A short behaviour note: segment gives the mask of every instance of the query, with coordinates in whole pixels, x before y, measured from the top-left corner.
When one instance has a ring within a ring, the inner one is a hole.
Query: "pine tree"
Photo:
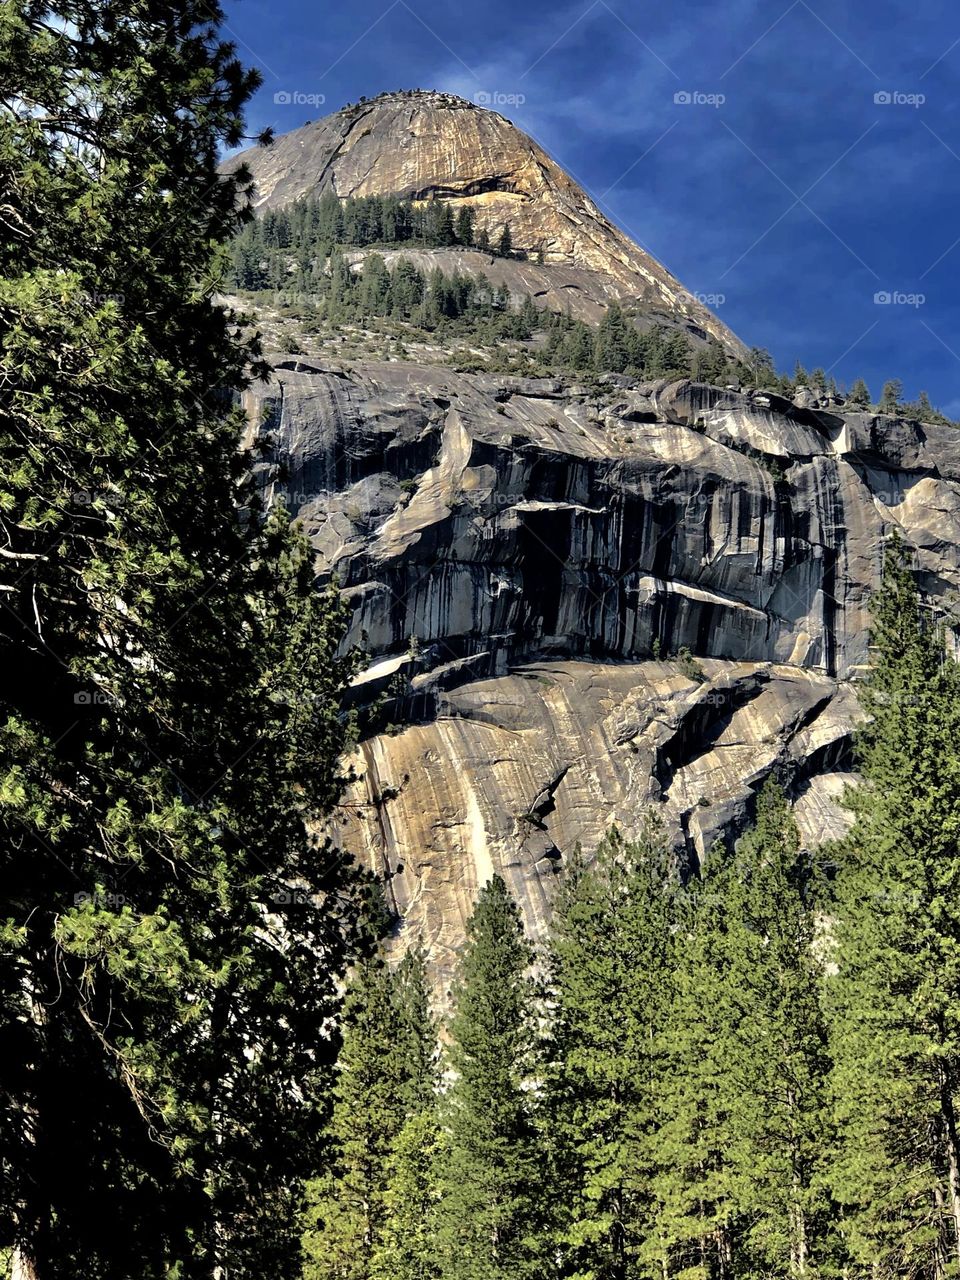
[[[526,332],[525,336],[529,337],[539,326],[542,318],[540,311],[529,294],[525,294],[519,314],[519,318]]]
[[[880,407],[881,412],[895,416],[901,409],[903,393],[903,385],[899,379],[891,379],[884,383],[881,394]]]
[[[872,402],[871,394],[867,385],[862,378],[857,378],[852,385],[848,393],[846,398],[849,405],[855,408],[867,409]]]
[[[769,782],[760,794],[755,824],[741,841],[722,879],[726,925],[726,974],[732,1055],[727,1067],[732,1087],[730,1110],[732,1183],[739,1211],[748,1227],[735,1245],[741,1267],[759,1275],[816,1276],[827,1259],[829,1207],[822,1194],[830,1132],[827,1091],[828,1061],[825,1019],[821,1007],[821,970],[814,953],[815,933],[813,870],[809,858],[800,851],[798,834],[787,800],[775,783]]]
[[[595,348],[593,336],[588,326],[581,321],[577,321],[573,326],[563,344],[563,351],[566,362],[573,368],[579,371],[587,371],[593,367],[594,353]]]
[[[377,316],[388,314],[391,286],[391,276],[384,259],[379,253],[371,253],[364,261],[358,301],[364,315]]]
[[[22,5],[5,13],[0,42],[9,105],[0,120],[2,311],[0,430],[4,682],[0,761],[3,892],[0,1010],[5,1032],[0,1087],[8,1103],[0,1120],[0,1247],[14,1245],[21,1273],[42,1280],[74,1275],[117,1277],[293,1275],[296,1265],[295,1206],[304,1165],[313,1161],[330,1055],[324,1032],[337,1006],[336,978],[354,908],[346,864],[307,832],[340,792],[336,762],[346,742],[339,697],[352,665],[337,656],[345,619],[336,599],[314,595],[311,552],[280,512],[265,523],[249,489],[243,415],[229,407],[258,354],[209,296],[218,279],[212,249],[235,229],[249,174],[217,179],[218,148],[240,142],[242,105],[257,82],[217,38],[218,6],[187,1],[160,6],[119,3]]]
[[[355,281],[350,268],[341,250],[335,247],[331,252],[329,264],[328,318],[335,321],[345,318],[352,308]]]
[[[596,331],[595,366],[600,371],[622,372],[630,361],[631,352],[629,338],[628,323],[619,302],[610,302]]]
[[[687,334],[681,330],[675,330],[666,339],[663,349],[663,358],[664,370],[667,375],[680,376],[686,376],[690,373],[692,353],[691,344]]]
[[[824,1197],[825,1156],[829,1143],[826,1028],[820,1005],[820,967],[815,957],[811,867],[800,851],[797,832],[783,793],[771,782],[760,795],[756,823],[730,855],[719,845],[712,851],[702,880],[693,879],[680,897],[673,943],[674,979],[660,1099],[664,1121],[656,1142],[659,1165],[652,1184],[658,1211],[652,1237],[660,1251],[660,1274],[709,1277],[726,1275],[812,1277],[831,1259],[830,1208]]]
[[[306,1257],[304,1280],[368,1280],[376,1253],[381,1250],[390,1213],[387,1200],[391,1161],[406,1124],[432,1112],[435,1099],[433,1060],[436,1039],[428,1008],[422,955],[412,951],[394,975],[379,955],[360,965],[349,988],[342,1015],[342,1046],[339,1054],[334,1108],[327,1135],[334,1151],[329,1169],[308,1186],[304,1249]]]
[[[406,954],[394,972],[378,954],[359,965],[349,987],[343,1010],[334,1106],[326,1136],[332,1150],[329,1167],[307,1187],[304,1241],[304,1280],[361,1280],[393,1269],[415,1276],[433,1248],[432,1202],[436,1197],[432,1155],[438,1141],[436,1060],[436,1029],[430,1013],[424,956],[417,947]]]
[[[445,1134],[442,1174],[442,1215],[440,1235],[443,1280],[520,1280],[543,1276],[536,1226],[543,1192],[539,1176],[533,1092],[530,1087],[535,1067],[535,1009],[532,983],[527,974],[532,958],[518,910],[499,876],[483,887],[467,929],[467,943],[455,992],[455,1013],[450,1024],[449,1066],[454,1078],[444,1102]]]
[[[931,421],[941,416],[931,403],[929,395],[925,390],[920,390],[916,404],[916,412],[921,421]]]
[[[716,385],[724,383],[726,379],[727,357],[723,347],[716,339],[711,338],[708,342],[707,350],[702,358],[701,367],[701,376],[704,381]]]
[[[419,947],[405,953],[394,979],[395,1040],[403,1062],[403,1076],[398,1095],[404,1117],[386,1159],[383,1200],[386,1215],[371,1262],[370,1274],[373,1280],[431,1280],[439,1275],[438,1226],[440,1147],[442,1139],[439,1123],[436,1058],[437,1040],[436,1028],[430,1012],[425,957]]]
[[[405,1116],[410,1117],[432,1110],[436,1099],[437,1083],[436,1057],[437,1053],[437,1030],[430,1009],[426,956],[418,945],[405,953],[395,973],[392,988],[395,1027],[393,1035],[401,1066],[401,1099]]]
[[[641,840],[628,844],[613,830],[587,869],[578,857],[564,879],[552,920],[548,956],[550,1003],[553,1009],[543,1122],[545,1147],[552,1152],[551,1200],[557,1212],[551,1237],[560,1251],[563,1276],[614,1280],[655,1271],[659,1263],[649,1189],[655,1171],[659,1100],[665,1070],[664,1035],[668,1014],[670,909],[668,857],[660,834],[652,824]]]
[[[512,236],[509,224],[505,223],[499,240],[497,250],[498,255],[505,258],[511,257],[513,249]]]
[[[390,973],[381,957],[361,963],[348,989],[341,1020],[342,1045],[338,1057],[334,1107],[328,1133],[333,1149],[329,1169],[307,1186],[307,1228],[304,1235],[304,1280],[367,1280],[372,1255],[384,1220],[385,1164],[402,1119],[398,1092],[402,1082],[393,1050],[394,1018]]]
[[[651,1187],[656,1221],[649,1242],[660,1256],[659,1274],[701,1280],[734,1275],[734,1244],[744,1225],[735,1198],[731,1113],[734,1102],[730,1068],[735,1054],[731,990],[726,980],[725,908],[719,869],[702,881],[695,876],[677,897],[671,956],[672,977],[669,994],[670,1021],[664,1039],[667,1065],[660,1093],[661,1124],[657,1136],[655,1176]],[[709,854],[715,867],[724,867],[724,853],[719,846]],[[645,1276],[657,1274],[649,1265]]]
[[[832,1179],[834,1194],[847,1213],[847,1233],[854,1257],[873,1275],[935,1277],[952,1274],[960,1262],[960,1148],[957,1113],[960,1102],[960,950],[960,668],[945,654],[943,635],[919,599],[902,544],[894,537],[887,548],[882,586],[874,603],[873,662],[861,699],[871,719],[859,739],[860,768],[866,782],[851,797],[855,826],[840,847],[833,925],[835,975],[828,983],[836,1113],[840,1130],[839,1151]]]
[[[752,347],[749,354],[748,362],[754,385],[759,388],[772,387],[777,386],[778,378],[772,355],[765,349],[757,347]]]
[[[471,247],[474,242],[474,212],[469,206],[465,205],[459,210],[456,222],[456,240],[465,247]]]
[[[396,1138],[386,1164],[387,1180],[383,1199],[387,1213],[379,1244],[371,1263],[370,1280],[440,1280],[442,1269],[439,1241],[441,1214],[441,1172],[444,1162],[443,1137],[436,1105],[410,1116]]]
[[[448,246],[454,244],[456,240],[455,226],[450,205],[445,201],[440,204],[439,209],[437,233],[439,246]]]
[[[476,235],[476,248],[481,252],[486,253],[490,251],[490,243],[489,234],[486,227],[482,227]]]

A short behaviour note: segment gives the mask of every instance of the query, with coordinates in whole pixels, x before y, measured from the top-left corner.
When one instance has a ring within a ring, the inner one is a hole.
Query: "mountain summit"
[[[277,138],[270,146],[250,149],[229,160],[226,170],[246,162],[256,181],[255,208],[264,212],[333,190],[340,198],[393,195],[424,201],[435,199],[449,202],[455,215],[465,205],[472,209],[477,230],[485,230],[493,242],[508,225],[518,260],[512,286],[552,304],[560,300],[590,320],[611,298],[633,307],[640,318],[681,326],[700,337],[713,336],[735,355],[745,352],[741,341],[663,267],[606,218],[590,198],[542,148],[502,115],[449,94],[417,90],[387,93],[353,105]],[[463,261],[465,271],[482,264]]]

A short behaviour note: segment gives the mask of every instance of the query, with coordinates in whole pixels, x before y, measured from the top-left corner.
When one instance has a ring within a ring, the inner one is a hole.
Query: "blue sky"
[[[248,111],[251,131],[270,125],[283,132],[359,98],[398,88],[438,88],[497,105],[572,174],[610,217],[660,260],[693,292],[722,297],[714,309],[748,344],[769,347],[779,367],[822,365],[844,382],[863,375],[876,395],[885,377],[900,376],[910,398],[925,388],[937,405],[960,417],[960,117],[960,9],[955,0],[679,0],[467,3],[462,0],[359,0],[323,6],[304,0],[228,0],[226,24],[244,59],[260,67],[265,83]],[[279,91],[315,96],[316,105],[276,105]]]

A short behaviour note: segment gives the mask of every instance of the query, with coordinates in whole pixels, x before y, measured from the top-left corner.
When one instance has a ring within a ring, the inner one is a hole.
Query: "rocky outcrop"
[[[335,829],[338,839],[386,877],[392,904],[410,936],[422,937],[443,981],[450,975],[477,888],[497,871],[522,905],[533,937],[542,935],[558,875],[578,843],[589,852],[614,822],[629,836],[637,834],[644,814],[656,808],[678,840],[678,860],[688,866],[741,821],[755,790],[772,769],[792,788],[802,833],[812,843],[840,833],[845,822],[834,801],[847,779],[842,767],[855,710],[850,690],[824,676],[788,666],[706,660],[695,675],[670,662],[610,663],[559,660],[521,665],[506,676],[469,683],[440,697],[434,719],[364,741],[354,763],[360,778],[345,797]]]
[[[853,412],[805,387],[794,400],[683,381],[642,383],[620,374],[587,381],[455,371],[440,336],[377,362],[335,363],[325,357],[275,356],[273,380],[246,393],[251,438],[264,429],[271,444],[258,463],[268,495],[283,495],[314,543],[320,579],[336,578],[353,611],[347,644],[364,646],[368,662],[348,693],[365,731],[354,761],[356,778],[333,820],[336,840],[385,876],[404,935],[424,938],[442,980],[449,975],[476,889],[496,870],[508,880],[535,936],[543,931],[556,881],[577,844],[590,851],[613,822],[632,835],[652,808],[661,815],[684,872],[742,829],[763,779],[775,772],[787,787],[809,846],[841,833],[849,816],[838,802],[851,778],[851,737],[858,718],[855,681],[868,659],[868,607],[890,531],[902,532],[931,608],[944,611],[960,582],[960,433],[950,427]],[[639,319],[664,320],[743,353],[741,344],[660,266],[616,229],[537,145],[500,116],[444,94],[388,94],[337,113],[230,162],[251,164],[261,211],[328,190],[341,196],[389,194],[469,206],[492,237],[508,222],[521,256],[495,259],[464,248],[404,248],[420,268],[485,273],[496,284],[596,323],[613,297],[627,301]]]
[[[444,199],[456,212],[466,204],[474,211],[476,230],[485,229],[494,241],[508,223],[516,250],[561,270],[549,277],[529,264],[449,251],[434,251],[447,270],[484,271],[519,295],[529,292],[547,306],[566,306],[589,323],[612,296],[634,305],[649,318],[680,322],[695,334],[715,336],[737,355],[746,353],[741,341],[656,261],[613,225],[570,177],[535,142],[499,114],[448,94],[417,91],[389,94],[344,109],[279,137],[270,147],[247,150],[226,163],[229,170],[246,163],[256,182],[255,207],[261,211],[331,190],[341,197],[395,194],[418,200]]]
[[[354,631],[379,656],[401,654],[415,641],[431,668],[469,661],[474,674],[501,674],[517,663],[547,656],[635,660],[688,648],[701,657],[787,663],[841,680],[851,677],[866,659],[867,599],[876,582],[884,536],[897,526],[917,549],[918,563],[934,596],[958,585],[960,437],[952,428],[794,408],[770,395],[734,393],[696,384],[637,384],[615,377],[598,393],[561,380],[504,378],[401,363],[366,364],[351,373],[292,357],[279,362],[274,383],[249,407],[273,429],[286,497],[314,540],[323,573],[335,573],[356,607]]]
[[[950,427],[797,406],[767,393],[740,393],[688,382],[640,384],[621,375],[588,388],[568,379],[516,379],[394,362],[343,368],[286,356],[277,360],[273,383],[249,395],[251,421],[265,420],[275,445],[263,476],[300,516],[317,550],[320,575],[336,574],[354,609],[350,642],[366,644],[370,662],[351,693],[360,708],[386,698],[379,714],[400,728],[368,736],[357,754],[358,779],[341,810],[338,837],[389,878],[399,913],[429,941],[442,970],[458,945],[474,889],[495,868],[508,878],[535,930],[543,925],[557,872],[578,842],[589,850],[613,821],[630,833],[652,803],[663,813],[681,861],[690,866],[742,826],[761,780],[775,769],[789,785],[805,835],[812,843],[843,828],[837,798],[847,778],[856,704],[851,683],[867,660],[868,597],[877,584],[884,539],[897,528],[913,549],[922,585],[935,609],[960,586],[960,434]]]

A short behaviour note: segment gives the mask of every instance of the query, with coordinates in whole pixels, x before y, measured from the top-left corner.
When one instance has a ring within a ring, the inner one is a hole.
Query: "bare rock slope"
[[[613,297],[632,304],[651,316],[679,322],[696,333],[713,335],[735,354],[745,352],[741,341],[660,265],[607,219],[581,189],[533,140],[497,113],[451,95],[430,91],[389,93],[346,108],[279,137],[270,147],[250,149],[233,158],[225,168],[248,164],[256,183],[255,207],[261,212],[330,190],[342,197],[396,194],[417,200],[448,200],[455,213],[466,204],[474,211],[477,231],[484,227],[494,240],[508,223],[516,249],[531,258],[542,253],[544,265],[558,270],[545,274],[530,264],[441,251],[441,256],[456,256],[461,270],[501,275],[516,293],[532,292],[544,305],[569,305],[572,313],[592,322],[599,308]]]
[[[422,936],[443,976],[450,971],[477,888],[495,871],[505,875],[536,934],[545,923],[557,877],[578,842],[589,852],[612,822],[633,834],[652,806],[663,815],[681,865],[694,866],[747,821],[757,789],[773,770],[787,786],[809,845],[840,832],[846,817],[837,800],[850,777],[856,677],[867,661],[868,600],[878,581],[885,538],[896,528],[910,547],[929,603],[946,609],[960,584],[960,431],[943,426],[840,410],[807,392],[796,402],[684,381],[643,383],[614,374],[596,381],[456,372],[439,348],[420,357],[338,364],[324,357],[275,356],[273,381],[247,393],[252,435],[265,423],[274,453],[261,459],[263,483],[299,516],[313,542],[321,578],[336,576],[352,607],[349,644],[365,644],[370,658],[350,694],[368,727],[355,759],[357,778],[334,820],[339,841],[386,876],[407,936]],[[471,250],[410,248],[420,267],[484,271],[499,285],[596,322],[612,297],[742,351],[739,342],[660,266],[619,231],[537,145],[502,117],[445,94],[393,93],[340,111],[231,162],[251,164],[261,211],[328,190],[346,196],[392,194],[469,206],[492,237],[507,223],[526,258],[492,259]]]
[[[399,727],[370,736],[357,751],[358,779],[338,817],[338,838],[390,878],[398,911],[426,941],[445,972],[478,885],[494,870],[506,876],[536,931],[544,924],[556,876],[578,841],[589,850],[613,821],[630,832],[659,801],[682,861],[695,865],[716,838],[737,832],[764,777],[775,769],[789,786],[811,844],[842,829],[836,798],[848,775],[850,738],[857,714],[852,682],[867,659],[867,599],[877,583],[885,537],[897,528],[911,547],[929,600],[946,604],[960,584],[960,434],[951,428],[879,416],[802,408],[770,394],[732,392],[689,382],[639,384],[620,376],[588,389],[568,379],[519,379],[388,361],[344,368],[300,357],[277,357],[273,383],[249,394],[250,421],[266,420],[277,450],[264,464],[266,482],[283,493],[313,538],[322,575],[336,574],[354,608],[350,641],[365,640],[371,660],[352,691],[360,706],[387,699],[382,715]]]

